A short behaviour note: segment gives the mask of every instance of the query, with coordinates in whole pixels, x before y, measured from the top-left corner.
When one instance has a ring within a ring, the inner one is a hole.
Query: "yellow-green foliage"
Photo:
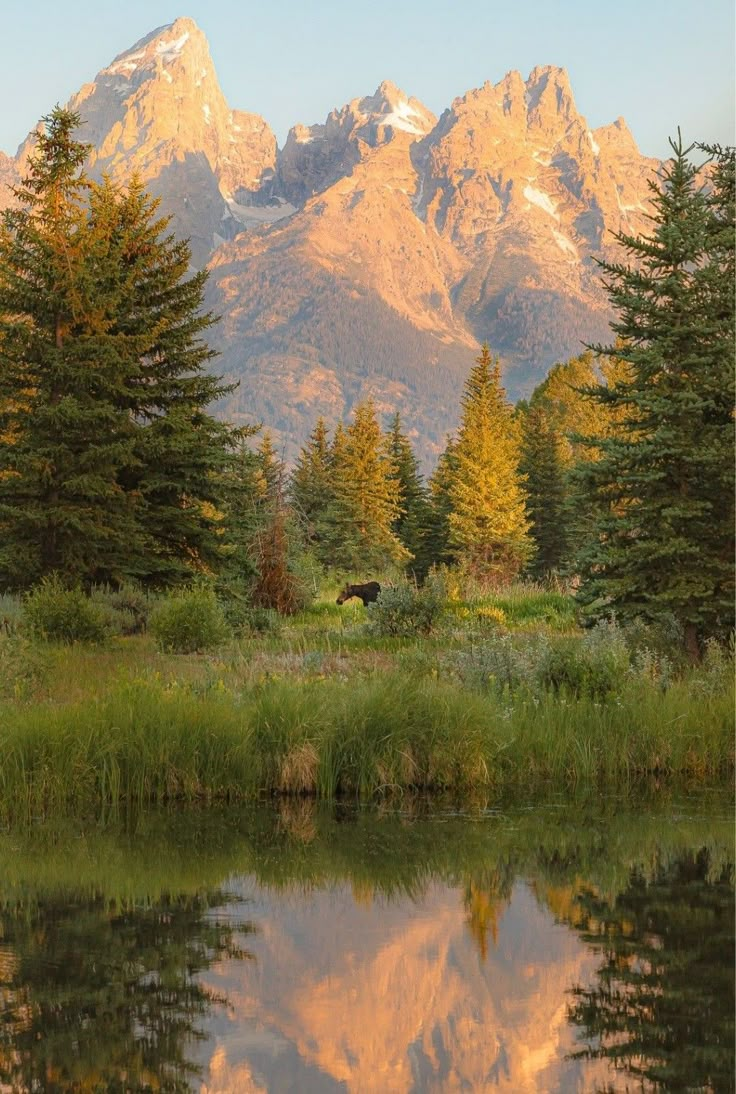
[[[531,552],[523,486],[519,473],[520,443],[519,429],[501,386],[499,361],[492,362],[488,348],[484,346],[483,351],[469,377],[463,402],[463,413],[457,441],[453,448],[453,459],[449,485],[449,527],[450,543],[460,560],[472,569],[501,583],[510,579],[521,569]]]

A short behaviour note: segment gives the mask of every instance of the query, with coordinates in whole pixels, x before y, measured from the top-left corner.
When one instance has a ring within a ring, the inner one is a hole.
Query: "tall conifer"
[[[206,414],[206,405],[227,389],[202,369],[213,355],[200,338],[214,318],[201,312],[205,274],[189,275],[189,247],[164,234],[169,220],[156,218],[156,204],[135,180],[126,192],[88,180],[81,169],[88,149],[73,138],[79,116],[57,108],[47,119],[24,183],[17,189],[18,207],[4,215],[0,232],[0,585],[21,588],[49,571],[86,583],[134,576],[167,583],[220,562],[221,535],[212,474],[230,459],[232,431]]]
[[[296,517],[302,524],[306,543],[318,549],[326,534],[325,524],[334,498],[334,490],[332,482],[329,434],[323,418],[320,417],[306,445],[302,448],[290,479],[289,494]]]
[[[330,469],[334,492],[334,500],[328,517],[329,533],[325,541],[325,550],[334,565],[359,573],[379,571],[390,563],[405,561],[409,556],[391,529],[399,513],[399,490],[395,469],[385,436],[381,432],[373,402],[368,400],[356,406],[352,422],[345,428],[336,428],[331,451]]]
[[[604,405],[623,412],[621,431],[599,443],[600,459],[581,468],[581,485],[598,511],[598,534],[585,552],[580,600],[593,614],[613,610],[626,617],[639,615],[650,620],[671,612],[683,627],[687,651],[696,659],[701,640],[733,627],[733,404],[733,193],[727,178],[733,178],[733,151],[723,155],[716,168],[716,186],[710,200],[700,187],[696,170],[679,138],[657,184],[651,183],[654,210],[651,235],[641,238],[618,236],[633,265],[602,263],[608,292],[619,317],[611,326],[618,339],[616,346],[594,347],[598,353],[626,361],[629,373],[615,384],[595,389],[595,397]]]
[[[463,399],[461,424],[453,454],[453,466],[449,491],[451,510],[449,517],[450,544],[459,560],[481,577],[498,582],[510,580],[524,565],[533,548],[528,534],[529,524],[525,509],[525,495],[519,471],[519,429],[501,383],[499,360],[492,360],[488,346],[484,346],[468,378]]]
[[[396,412],[388,434],[388,452],[393,465],[395,478],[398,484],[398,513],[391,525],[391,531],[411,556],[406,567],[419,578],[425,576],[430,564],[424,554],[429,522],[429,507],[427,493],[411,443],[402,430],[400,414]]]
[[[529,565],[529,571],[532,576],[544,579],[561,570],[566,559],[568,534],[567,526],[565,470],[561,453],[561,438],[542,409],[533,405],[522,418],[523,436],[519,469],[525,478],[526,506],[531,525],[529,531],[536,549]]]

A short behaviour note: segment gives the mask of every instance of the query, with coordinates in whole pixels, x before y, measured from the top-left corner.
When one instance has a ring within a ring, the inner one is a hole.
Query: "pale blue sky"
[[[680,124],[685,140],[713,140],[734,144],[735,44],[734,0],[625,0],[583,3],[579,0],[455,0],[454,4],[432,0],[364,0],[359,4],[329,0],[277,0],[272,3],[223,0],[4,0],[0,17],[3,63],[0,67],[0,148],[11,154],[40,116],[68,97],[141,36],[181,15],[193,17],[207,35],[220,82],[230,106],[263,114],[282,145],[290,124],[322,121],[330,109],[371,91],[388,78],[439,114],[460,93],[519,68],[525,78],[536,63],[566,66],[578,107],[594,128],[623,114],[644,154],[666,156],[668,138]]]

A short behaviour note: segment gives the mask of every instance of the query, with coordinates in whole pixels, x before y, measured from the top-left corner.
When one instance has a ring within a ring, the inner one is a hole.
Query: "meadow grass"
[[[552,786],[562,789],[588,784],[611,789],[651,777],[706,783],[726,778],[733,769],[732,694],[694,695],[685,680],[661,694],[636,682],[613,701],[473,693],[451,681],[393,671],[374,673],[345,680],[333,678],[272,678],[236,693],[220,677],[203,688],[155,676],[116,681],[103,693],[65,704],[3,704],[0,709],[0,815],[6,819],[93,811],[127,802],[141,806],[176,801],[241,800],[267,793],[310,794],[327,800],[344,795],[367,798],[415,789],[538,793]]]
[[[341,608],[326,596],[272,633],[244,634],[209,654],[176,655],[162,652],[149,634],[112,638],[102,646],[31,644],[21,635],[0,638],[0,642],[0,817],[7,820],[185,801],[235,801],[265,794],[368,799],[419,790],[529,795],[587,785],[604,788],[629,786],[653,777],[665,785],[681,778],[694,785],[726,782],[733,774],[733,660],[728,651],[713,647],[699,668],[682,668],[647,647],[631,653],[615,624],[594,633],[571,632],[571,600],[535,586],[462,602],[450,601],[442,623],[428,637],[385,637],[365,625],[372,614],[359,603]]]

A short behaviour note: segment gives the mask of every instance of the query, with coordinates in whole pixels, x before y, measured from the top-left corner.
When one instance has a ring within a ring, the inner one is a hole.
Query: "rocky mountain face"
[[[565,70],[549,66],[535,68],[526,81],[517,71],[460,97],[438,118],[390,82],[330,113],[323,124],[294,126],[281,150],[263,117],[230,109],[220,89],[206,39],[193,20],[181,19],[142,38],[81,89],[69,104],[83,116],[82,137],[92,143],[91,170],[124,181],[134,170],[174,217],[174,230],[192,240],[193,261],[211,268],[209,303],[223,318],[214,335],[221,371],[241,384],[219,411],[234,421],[261,419],[291,457],[321,414],[334,423],[368,394],[387,415],[398,408],[422,455],[429,461],[455,424],[463,380],[482,341],[501,355],[511,396],[527,393],[553,363],[581,350],[581,342],[608,338],[609,313],[593,256],[615,256],[614,232],[637,234],[646,228],[648,182],[658,163],[641,156],[623,119],[592,131],[577,109]],[[32,146],[30,137],[14,160],[0,154],[0,209]]]

